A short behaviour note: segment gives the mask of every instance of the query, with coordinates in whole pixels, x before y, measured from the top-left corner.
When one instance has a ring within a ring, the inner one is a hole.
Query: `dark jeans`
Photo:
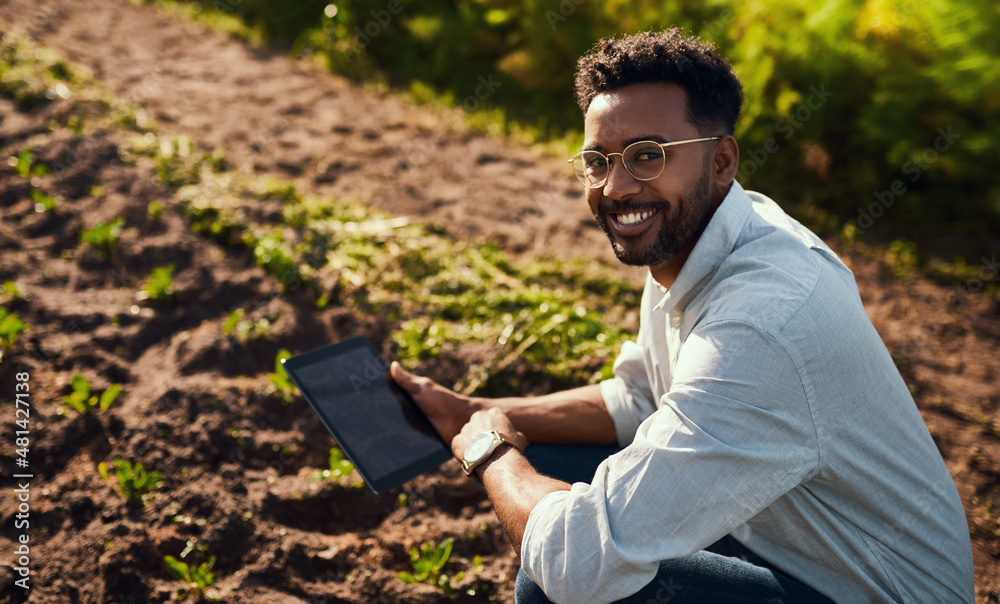
[[[704,550],[680,558],[661,561],[657,575],[652,581],[636,593],[620,601],[629,604],[663,604],[669,602],[676,604],[765,603],[828,603],[832,602],[814,590],[779,571],[731,537],[726,536]],[[570,482],[590,482],[598,464],[619,449],[614,447],[541,445],[530,445],[525,454],[534,467],[544,474]],[[552,604],[543,592],[519,569],[515,589],[515,604]]]

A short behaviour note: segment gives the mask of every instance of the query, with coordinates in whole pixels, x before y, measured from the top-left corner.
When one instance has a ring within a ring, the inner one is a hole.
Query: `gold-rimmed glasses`
[[[665,147],[723,139],[721,136],[709,137],[661,143],[653,141],[640,141],[629,145],[620,153],[611,153],[605,154],[591,150],[582,151],[567,161],[572,164],[576,176],[586,188],[602,188],[607,182],[610,172],[610,156],[621,155],[624,167],[636,180],[643,181],[653,180],[662,173],[666,162]]]

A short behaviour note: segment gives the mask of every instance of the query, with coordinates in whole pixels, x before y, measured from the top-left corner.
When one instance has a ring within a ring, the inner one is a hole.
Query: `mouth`
[[[648,209],[644,210],[621,211],[613,213],[606,212],[607,222],[617,234],[624,236],[635,236],[647,230],[655,218],[660,213],[660,209]]]

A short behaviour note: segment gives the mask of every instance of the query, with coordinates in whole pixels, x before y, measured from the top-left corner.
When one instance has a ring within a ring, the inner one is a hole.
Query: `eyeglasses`
[[[625,169],[638,181],[648,181],[657,178],[663,171],[666,161],[665,147],[716,140],[724,138],[720,136],[709,137],[661,143],[650,141],[641,141],[631,144],[620,153],[603,154],[593,150],[583,151],[567,161],[572,164],[576,176],[586,188],[602,188],[610,177],[610,156],[620,155]]]

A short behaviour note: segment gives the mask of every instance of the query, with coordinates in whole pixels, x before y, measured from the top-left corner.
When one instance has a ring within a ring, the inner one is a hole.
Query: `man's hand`
[[[515,439],[515,444],[521,451],[527,446],[528,442],[524,434],[516,430],[513,424],[504,412],[497,408],[491,408],[487,410],[476,411],[451,442],[452,452],[457,459],[463,459],[466,446],[477,435],[481,433],[496,430],[505,435]]]
[[[446,443],[451,443],[472,415],[479,407],[472,398],[455,392],[438,384],[429,378],[412,374],[403,369],[399,363],[395,361],[390,365],[390,373],[393,380],[411,395]]]

